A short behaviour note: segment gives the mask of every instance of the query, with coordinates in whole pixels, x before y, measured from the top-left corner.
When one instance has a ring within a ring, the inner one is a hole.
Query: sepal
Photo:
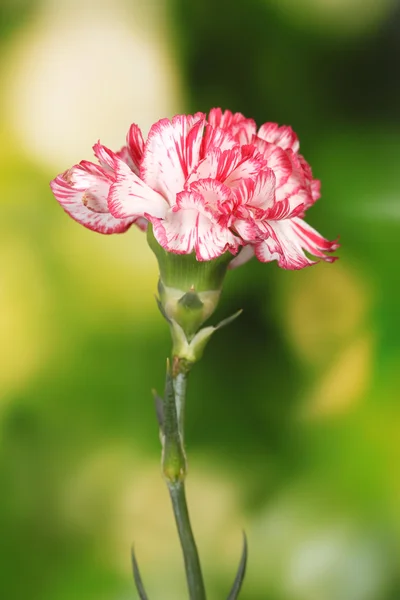
[[[187,337],[183,328],[173,319],[169,319],[173,344],[172,352],[175,360],[177,358],[189,368],[193,364],[199,361],[202,357],[205,348],[207,344],[214,332],[229,324],[237,318],[242,313],[242,309],[214,326],[209,326],[199,330],[191,339]]]
[[[210,317],[217,307],[220,298],[221,290],[197,291],[194,286],[186,290],[179,289],[166,286],[160,279],[158,286],[159,297],[158,301],[158,305],[163,315],[169,322],[173,320],[180,325],[189,339],[191,339],[205,321]]]

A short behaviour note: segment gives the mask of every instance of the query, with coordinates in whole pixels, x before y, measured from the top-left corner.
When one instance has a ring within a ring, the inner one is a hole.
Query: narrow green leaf
[[[149,600],[149,599],[144,589],[143,583],[141,577],[137,561],[135,555],[133,547],[132,548],[131,553],[133,572],[134,579],[139,596],[140,600]]]
[[[242,586],[245,575],[247,561],[248,551],[246,534],[243,531],[243,548],[241,558],[235,579],[227,600],[237,600]]]

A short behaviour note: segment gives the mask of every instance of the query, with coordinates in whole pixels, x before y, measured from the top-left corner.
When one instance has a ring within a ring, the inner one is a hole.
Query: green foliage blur
[[[292,273],[253,261],[229,274],[215,322],[243,308],[244,312],[234,324],[216,334],[189,379],[186,425],[189,462],[188,495],[210,600],[220,600],[227,595],[240,556],[242,528],[249,534],[249,564],[242,600],[398,600],[400,596],[400,349],[399,345],[400,157],[400,10],[395,0],[169,0],[70,1],[1,0],[0,230],[0,597],[9,600],[127,600],[136,598],[130,570],[130,547],[133,542],[151,600],[186,599],[183,567],[168,497],[160,472],[160,447],[151,390],[163,388],[165,361],[170,349],[169,332],[154,303],[158,269],[141,231],[132,229],[122,236],[101,236],[84,229],[66,216],[51,196],[48,181],[90,153],[90,144],[112,131],[121,146],[131,121],[148,124],[165,116],[222,106],[258,120],[291,124],[300,137],[302,151],[322,184],[322,198],[308,214],[308,221],[330,240],[340,234],[340,261]]]

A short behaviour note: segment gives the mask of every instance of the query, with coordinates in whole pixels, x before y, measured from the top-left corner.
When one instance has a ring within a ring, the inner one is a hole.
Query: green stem
[[[168,486],[179,536],[184,558],[185,568],[190,600],[206,600],[206,596],[198,552],[191,526],[187,505],[185,492],[184,481],[173,483],[168,482]]]
[[[185,403],[187,383],[187,373],[179,372],[175,377],[173,381],[174,386],[175,398],[176,409],[180,436],[181,436],[182,444],[184,447],[184,425]]]
[[[183,421],[187,374],[179,371],[172,376],[168,364],[164,404],[164,415],[162,431],[163,454],[162,459],[163,470],[170,495],[174,514],[184,558],[185,568],[190,600],[206,600],[205,590],[198,553],[190,522],[186,499],[184,483],[186,475],[186,458],[183,443]]]

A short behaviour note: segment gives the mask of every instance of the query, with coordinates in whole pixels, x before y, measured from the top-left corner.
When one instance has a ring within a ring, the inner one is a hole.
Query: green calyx
[[[181,327],[189,339],[193,337],[201,326],[211,315],[214,311],[218,303],[221,294],[220,290],[203,292],[196,292],[193,288],[186,292],[180,289],[172,288],[165,286],[160,278],[158,286],[159,298],[163,311],[167,319],[176,321]]]
[[[151,224],[149,224],[147,232],[147,239],[150,247],[155,254],[158,261],[160,272],[160,278],[165,286],[187,291],[193,289],[197,292],[213,290],[221,290],[228,266],[234,256],[228,252],[217,258],[209,261],[198,261],[194,253],[188,254],[176,254],[166,251],[159,245],[154,236]]]
[[[223,283],[229,264],[234,257],[228,252],[218,258],[208,261],[198,261],[194,253],[190,254],[176,254],[165,251],[155,239],[151,225],[149,225],[147,235],[148,243],[155,254],[159,264],[160,276],[158,288],[160,305],[166,318],[179,324],[188,340],[192,339],[203,323],[212,315],[218,304],[220,297]]]

